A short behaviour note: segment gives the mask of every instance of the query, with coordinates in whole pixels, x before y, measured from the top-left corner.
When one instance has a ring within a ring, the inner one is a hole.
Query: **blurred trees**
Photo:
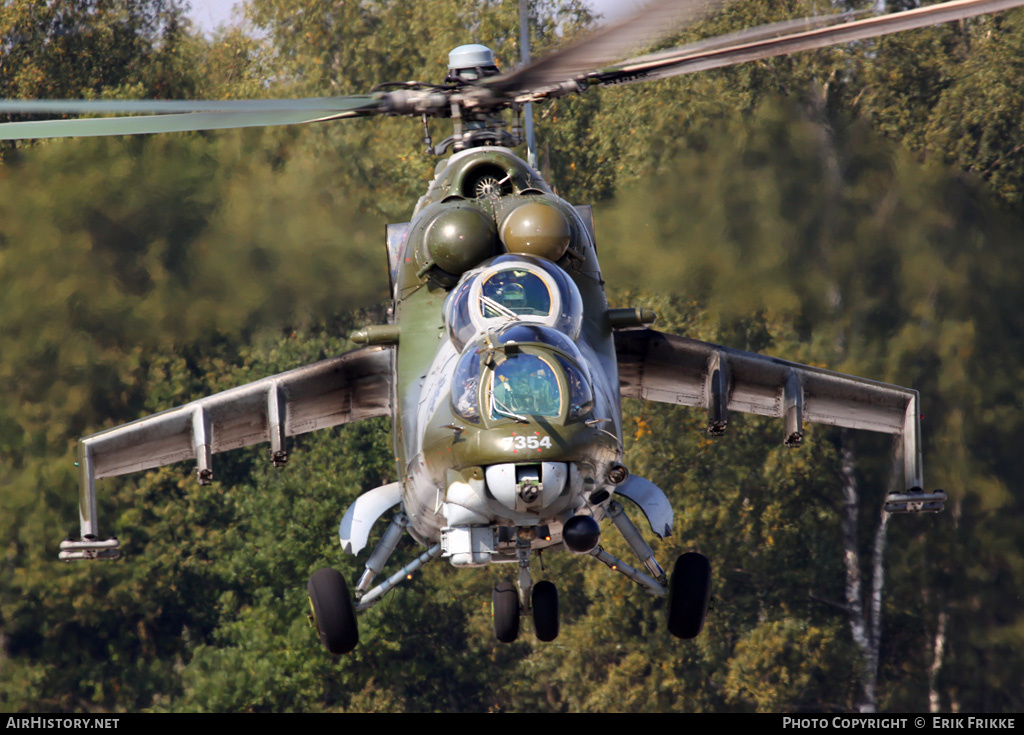
[[[160,97],[187,96],[193,88],[182,66],[188,63],[181,52],[191,44],[181,0],[25,0],[3,4],[0,13],[0,97],[55,98],[98,97],[128,93],[141,96]]]
[[[713,559],[715,607],[699,640],[681,643],[665,633],[663,605],[591,559],[551,554],[539,575],[558,582],[563,608],[562,635],[554,644],[536,644],[527,628],[513,646],[498,645],[490,634],[489,589],[502,570],[459,571],[434,563],[360,619],[361,645],[350,657],[323,653],[306,622],[305,578],[328,563],[354,579],[361,561],[339,555],[336,521],[359,492],[394,479],[388,425],[375,421],[302,438],[285,472],[272,469],[256,450],[217,455],[217,483],[199,488],[186,465],[102,483],[101,522],[126,544],[124,562],[59,566],[55,545],[77,523],[73,449],[78,436],[349,349],[341,336],[357,324],[379,321],[386,280],[380,224],[407,219],[432,170],[416,121],[381,119],[299,129],[43,143],[24,147],[0,166],[0,439],[0,532],[8,545],[0,571],[0,702],[4,710],[397,711],[845,711],[869,704],[892,710],[1016,711],[1024,700],[1020,470],[1022,317],[1020,139],[1022,14],[1013,12],[884,39],[657,83],[590,92],[539,109],[541,162],[564,197],[598,203],[598,248],[614,302],[655,307],[662,329],[921,389],[927,483],[952,495],[945,515],[889,520],[883,566],[871,560],[890,471],[888,439],[812,427],[802,450],[785,450],[776,423],[734,416],[725,439],[707,440],[701,413],[639,403],[626,406],[627,460],[632,470],[663,487],[676,506],[676,534],[655,547],[663,566],[692,548]],[[0,12],[0,96],[221,96],[353,94],[385,80],[441,79],[451,47],[477,41],[491,44],[506,69],[518,58],[515,2],[438,3],[422,14],[406,3],[250,2],[249,17],[268,34],[260,41],[231,28],[210,40],[193,34],[173,1],[7,3]],[[736,4],[675,41],[821,11],[834,3],[750,1]],[[571,3],[534,3],[536,54],[591,22],[585,7]],[[851,630],[858,613],[869,627],[870,587],[884,571],[884,595],[875,654],[858,646]],[[853,528],[854,569],[844,563],[844,539]],[[611,532],[603,543],[626,559],[629,551]],[[858,601],[849,599],[853,570],[863,578]],[[864,694],[868,668],[878,679],[874,696]]]

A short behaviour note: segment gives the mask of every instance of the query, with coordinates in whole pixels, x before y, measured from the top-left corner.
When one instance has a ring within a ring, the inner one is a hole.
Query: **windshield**
[[[559,417],[561,406],[561,395],[555,370],[546,360],[537,355],[521,354],[507,359],[494,369],[492,380],[491,418],[537,416]]]
[[[482,413],[491,420],[510,419],[527,423],[531,417],[541,416],[576,421],[584,418],[594,409],[594,397],[585,366],[577,348],[565,335],[540,325],[517,325],[505,329],[493,342],[479,339],[466,346],[456,365],[451,388],[451,401],[453,412],[462,419],[475,423],[480,422]],[[524,341],[518,346],[513,336]],[[485,401],[486,409],[481,408],[480,400]]]
[[[497,272],[486,278],[481,285],[482,312],[486,318],[502,316],[547,316],[551,311],[551,294],[547,285],[536,274],[524,269],[512,269]]]

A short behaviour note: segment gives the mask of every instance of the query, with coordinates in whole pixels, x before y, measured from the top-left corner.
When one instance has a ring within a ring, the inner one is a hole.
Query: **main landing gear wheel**
[[[682,555],[677,559],[671,577],[670,583],[668,613],[668,628],[671,634],[682,639],[692,639],[700,633],[704,623],[710,598],[711,584],[711,568],[709,560],[701,554],[691,552]]]
[[[513,583],[503,582],[496,585],[492,592],[492,613],[494,633],[498,641],[505,643],[514,642],[518,636],[520,619],[518,593]]]
[[[551,581],[541,581],[534,585],[532,592],[532,610],[535,634],[540,641],[549,642],[555,640],[559,633],[559,613],[558,594],[556,586]]]
[[[330,568],[324,568],[315,572],[309,580],[307,588],[315,624],[322,644],[333,654],[341,654],[351,652],[358,643],[358,633],[355,613],[345,581],[340,573]]]

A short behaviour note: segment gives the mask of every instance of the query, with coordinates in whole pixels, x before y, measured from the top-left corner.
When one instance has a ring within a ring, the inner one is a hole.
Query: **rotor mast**
[[[520,35],[521,61],[524,67],[528,65],[530,61],[529,16],[527,0],[520,0],[519,7]],[[533,128],[532,101],[524,104],[523,112],[524,126],[527,148],[527,161],[532,168],[537,168],[537,156]]]

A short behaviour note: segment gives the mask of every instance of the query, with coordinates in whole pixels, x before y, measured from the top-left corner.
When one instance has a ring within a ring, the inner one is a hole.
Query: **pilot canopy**
[[[462,350],[466,344],[477,336],[515,323],[545,325],[563,333],[573,341],[578,337],[582,324],[582,302],[578,289],[569,276],[558,266],[540,258],[517,255],[504,255],[493,259],[486,266],[466,273],[445,301],[444,314],[448,335],[457,349]]]

